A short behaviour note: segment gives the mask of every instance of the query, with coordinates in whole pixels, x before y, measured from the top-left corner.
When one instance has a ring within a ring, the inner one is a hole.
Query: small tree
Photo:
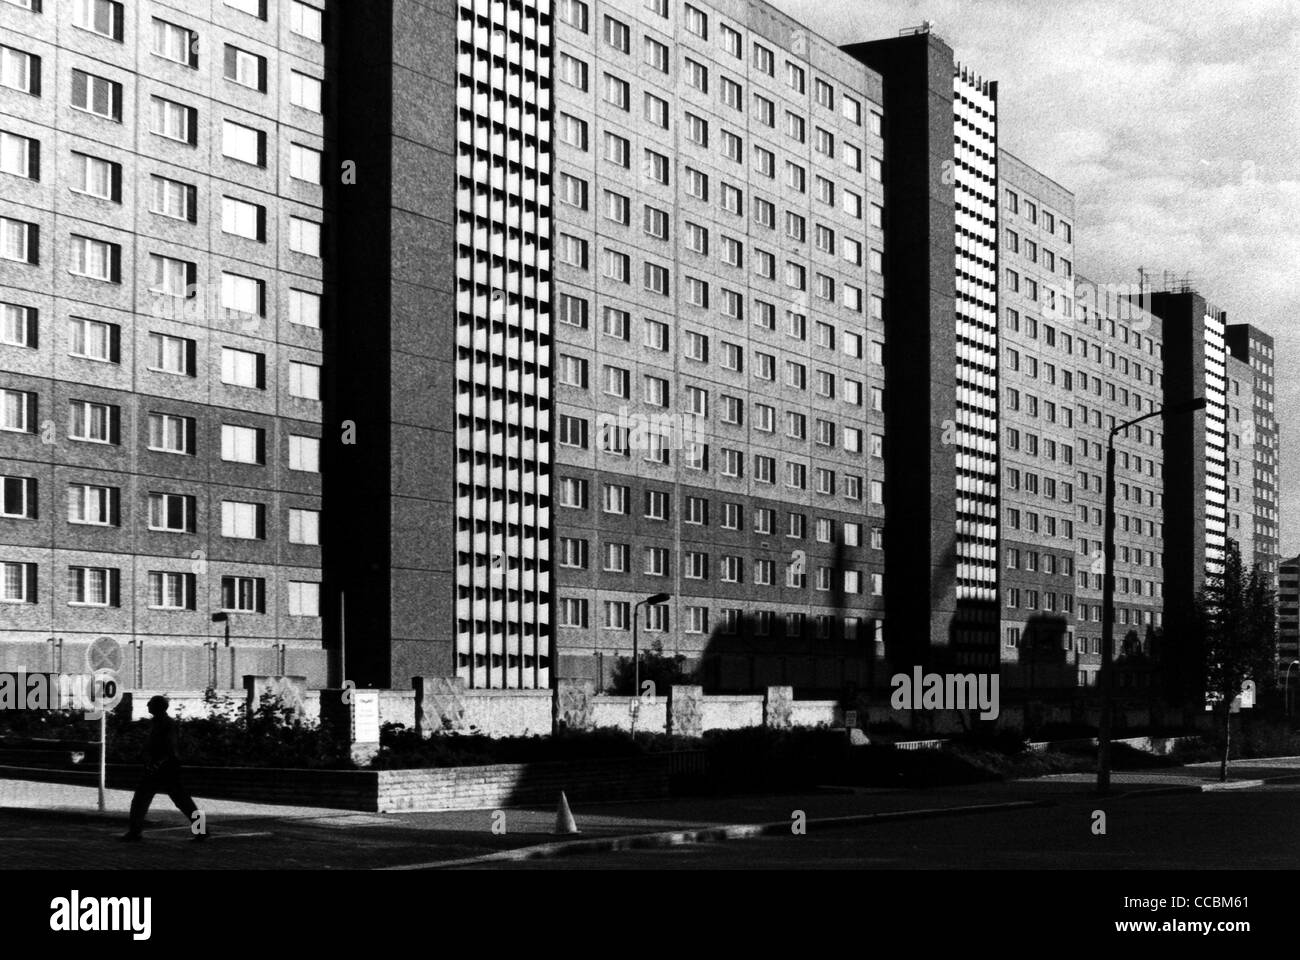
[[[649,648],[641,652],[640,679],[643,685],[647,680],[653,682],[656,695],[665,695],[671,686],[694,683],[693,675],[685,666],[685,657],[680,654],[669,656],[664,654],[661,642],[656,640]],[[635,691],[634,662],[630,657],[619,662],[613,673],[610,692],[617,695],[639,695],[641,691]]]
[[[1230,748],[1231,706],[1247,680],[1262,680],[1267,674],[1273,653],[1275,626],[1272,592],[1258,568],[1245,575],[1237,541],[1228,540],[1222,572],[1210,576],[1194,601],[1196,625],[1203,641],[1205,656],[1205,686],[1207,694],[1217,700],[1223,719],[1223,749],[1219,779],[1226,782]]]

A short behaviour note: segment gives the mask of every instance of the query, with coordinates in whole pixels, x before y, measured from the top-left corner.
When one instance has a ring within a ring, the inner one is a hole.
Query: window
[[[645,494],[645,510],[644,514],[646,519],[665,521],[669,519],[669,495],[665,491],[647,490]],[[666,558],[666,549],[664,553]]]
[[[814,95],[816,101],[819,105],[834,110],[834,93],[832,85],[819,78],[814,79]]]
[[[320,328],[321,298],[319,294],[295,289],[291,289],[289,293],[290,315],[289,319],[293,323],[313,328]]]
[[[643,285],[646,290],[665,296],[669,295],[669,273],[667,268],[647,261],[644,265],[644,274]]]
[[[690,57],[684,57],[684,75],[686,84],[705,94],[708,92],[708,70],[703,64]]]
[[[646,35],[644,39],[644,59],[647,64],[664,73],[669,73],[669,50],[666,45]]]
[[[88,112],[100,117],[120,122],[122,118],[122,84],[75,69],[72,73],[72,106],[77,109]]]
[[[561,81],[580,90],[584,91],[588,90],[588,66],[585,61],[566,53],[561,53],[558,62],[558,74]]]
[[[119,42],[123,40],[123,6],[113,0],[74,0],[72,7],[72,21],[75,26],[101,35]]]
[[[703,147],[708,147],[708,124],[706,120],[688,111],[685,115],[687,140]]]
[[[291,216],[289,222],[289,246],[292,251],[315,258],[321,258],[321,224],[301,218]]]
[[[559,125],[560,140],[584,152],[588,149],[588,135],[586,122],[568,114],[561,113]]]
[[[817,152],[827,156],[834,156],[834,135],[829,131],[819,126],[815,127],[814,144],[814,148]]]
[[[613,249],[605,248],[602,260],[602,275],[617,282],[630,283],[630,258],[628,254]]]
[[[2,562],[0,566],[0,602],[13,603],[36,603],[38,599],[37,564],[22,562]]]
[[[688,3],[685,7],[685,26],[688,31],[703,39],[708,39],[708,17],[704,12]]]
[[[556,258],[560,262],[583,270],[587,269],[588,261],[587,241],[566,233],[561,233],[557,239],[556,250]]]
[[[190,294],[196,279],[196,265],[190,262],[154,254],[150,256],[151,268],[151,291],[174,297],[185,297]]]
[[[657,239],[664,240],[668,239],[669,212],[647,205],[643,209],[643,229],[646,234]],[[705,250],[696,252],[707,253],[707,233],[705,239]]]
[[[721,131],[722,154],[730,160],[737,163],[743,163],[743,142],[741,137],[725,130]]]
[[[649,348],[661,351],[667,351],[669,347],[669,336],[667,324],[647,318],[644,324],[644,334],[643,345]]]
[[[69,605],[81,606],[120,607],[120,571],[115,568],[105,568],[70,566],[68,570],[68,581]]]
[[[630,163],[630,140],[608,131],[604,134],[604,155],[607,160],[623,168],[628,168]]]
[[[608,336],[625,341],[629,340],[630,316],[626,311],[607,306],[602,309],[602,332]]]
[[[267,90],[267,62],[266,58],[226,43],[224,49],[224,78],[263,93]]]
[[[668,102],[646,91],[644,95],[644,117],[646,122],[666,130],[669,126],[669,106]]]
[[[158,175],[151,175],[152,201],[151,212],[160,215],[192,223],[197,222],[197,190],[195,186]]]
[[[9,303],[0,303],[0,344],[14,346],[33,348],[38,347],[39,311],[35,308]]]
[[[260,205],[226,196],[222,198],[222,228],[224,232],[260,242],[266,242],[266,208]]]
[[[786,132],[789,137],[800,143],[805,142],[806,134],[806,127],[804,118],[788,110],[785,115],[786,119]]]
[[[254,389],[265,389],[265,358],[263,354],[226,347],[222,347],[222,383]]]
[[[120,444],[120,408],[113,405],[76,400],[69,403],[69,439],[102,444]]]
[[[8,476],[0,476],[0,517],[22,519],[36,519],[38,514],[37,480],[33,478]]]
[[[584,628],[588,627],[588,601],[584,599],[562,598],[560,608],[560,627]]]
[[[37,393],[0,388],[0,430],[13,432],[32,433],[37,432]]]
[[[224,156],[241,162],[260,167],[266,167],[266,137],[264,132],[229,120],[223,120],[223,130],[222,151]]]
[[[321,80],[294,70],[290,70],[290,102],[294,105],[318,114],[322,112],[322,101],[323,85]]]
[[[83,525],[114,526],[120,525],[120,490],[112,487],[74,483],[69,485],[68,496],[68,522]]]
[[[222,576],[221,581],[221,609],[232,612],[265,613],[265,578]]]
[[[847,94],[843,94],[841,98],[841,112],[844,118],[848,120],[855,125],[860,126],[862,121],[861,116],[861,104],[855,99]]]
[[[315,582],[289,581],[288,586],[288,613],[292,616],[305,616],[316,617],[320,615],[320,584]]]
[[[186,533],[196,532],[196,498],[191,495],[160,493],[149,493],[149,529],[156,531]]]
[[[11,47],[0,45],[0,85],[39,97],[41,88],[41,61],[39,57]],[[74,71],[74,76],[80,71]]]
[[[34,180],[40,180],[40,141],[11,133],[0,131],[0,172]]]
[[[291,0],[290,7],[290,29],[295,33],[309,40],[321,42],[323,38],[323,24],[324,14],[322,10],[300,0]]]
[[[157,413],[150,413],[148,419],[149,433],[148,448],[153,451],[176,454],[191,455],[195,454],[195,443],[196,425],[193,418]]]
[[[37,224],[6,217],[0,217],[0,258],[17,262],[35,265],[39,263],[39,228]]]
[[[198,34],[194,31],[154,17],[152,23],[152,52],[161,57],[192,68],[198,68]]]
[[[289,469],[298,471],[314,473],[319,473],[320,442],[318,438],[296,435],[289,435]]]
[[[321,184],[321,169],[322,155],[320,151],[294,142],[290,147],[290,164],[289,171],[292,178],[313,184]]]
[[[222,424],[222,460],[229,462],[260,465],[265,463],[265,430],[228,424]]]
[[[786,82],[789,87],[796,92],[801,93],[805,93],[805,72],[803,68],[787,60],[786,67]]]
[[[630,49],[630,32],[627,24],[607,15],[604,18],[604,33],[605,41],[611,46],[623,53],[628,53]]]
[[[669,173],[670,165],[668,157],[655,151],[647,149],[645,153],[645,173],[648,178],[662,184],[667,185],[669,181]],[[691,172],[688,167],[687,187],[688,192],[692,192]],[[707,199],[707,179],[705,179],[703,188],[704,194],[703,199]]]
[[[226,310],[238,313],[265,316],[265,281],[230,273],[222,273],[222,305]]]
[[[120,363],[120,339],[121,329],[119,325],[75,317],[69,318],[69,352],[71,356],[103,362]]]
[[[222,537],[237,539],[253,539],[262,540],[266,538],[265,515],[265,505],[258,503],[230,501],[221,501]]]
[[[321,369],[319,365],[290,361],[289,366],[289,392],[291,396],[311,400],[321,400]]]

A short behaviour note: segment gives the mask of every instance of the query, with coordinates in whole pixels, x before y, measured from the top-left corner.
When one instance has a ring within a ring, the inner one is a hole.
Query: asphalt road
[[[464,869],[746,869],[1076,869],[1296,869],[1300,864],[1300,785],[1292,784],[1198,794],[1173,794],[1107,802],[1069,802],[1058,806],[831,829],[812,828],[807,834],[671,847],[470,866]],[[1106,835],[1093,835],[1093,809],[1106,811]]]

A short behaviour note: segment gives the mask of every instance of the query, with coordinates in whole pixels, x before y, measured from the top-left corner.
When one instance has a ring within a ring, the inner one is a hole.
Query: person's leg
[[[145,818],[157,791],[157,786],[152,776],[146,774],[137,788],[131,803],[128,836],[139,837],[142,832]]]

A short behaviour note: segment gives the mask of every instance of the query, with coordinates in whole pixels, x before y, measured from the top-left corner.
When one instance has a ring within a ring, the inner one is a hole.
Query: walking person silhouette
[[[181,771],[175,722],[168,714],[169,702],[164,696],[153,696],[146,705],[153,718],[147,744],[145,774],[134,795],[130,810],[130,824],[127,833],[119,837],[121,841],[134,842],[143,840],[142,833],[145,817],[156,794],[160,792],[166,793],[174,804],[193,824],[197,806],[181,781]],[[206,839],[206,826],[194,833],[194,840]]]

